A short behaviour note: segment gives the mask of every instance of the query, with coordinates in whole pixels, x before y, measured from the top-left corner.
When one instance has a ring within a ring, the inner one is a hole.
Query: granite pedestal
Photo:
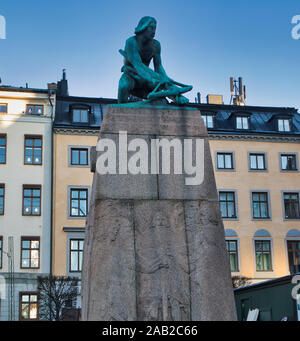
[[[198,157],[203,164],[204,178],[199,185],[186,185],[186,179],[192,175],[186,174],[183,166],[183,174],[151,174],[149,157],[149,174],[98,174],[96,165],[101,152],[92,149],[92,169],[94,176],[90,208],[87,223],[82,278],[82,319],[102,321],[199,321],[236,320],[236,312],[232,288],[228,254],[225,247],[224,230],[220,214],[218,199],[207,134],[199,110],[169,106],[108,105],[98,139],[108,138],[116,143],[117,155],[124,145],[119,144],[120,138],[119,131],[125,132],[129,142],[137,138],[145,140],[150,147],[152,139],[177,139],[183,142],[188,138],[194,142],[200,139],[202,148]],[[157,157],[161,165],[162,157],[159,153]],[[175,152],[171,149],[171,161]],[[117,157],[117,171],[120,165]],[[193,161],[196,156],[194,149],[193,154]]]

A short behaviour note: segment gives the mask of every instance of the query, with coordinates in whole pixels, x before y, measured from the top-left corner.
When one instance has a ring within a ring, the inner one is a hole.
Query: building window
[[[221,214],[222,218],[236,218],[236,211],[235,196],[235,192],[225,192],[221,191],[223,192],[219,192],[219,198]]]
[[[38,293],[34,292],[35,293],[29,292],[21,292],[20,295],[20,307],[19,312],[20,310],[19,319],[22,320],[38,320]]]
[[[272,271],[271,252],[271,245],[270,241],[264,240],[255,240],[255,244],[256,262],[256,271]]]
[[[297,159],[296,154],[280,154],[280,158],[281,170],[284,171],[296,171],[298,170],[297,163]]]
[[[3,265],[2,266],[3,252],[3,238],[4,237],[0,236],[0,269],[1,269]]]
[[[37,269],[39,268],[40,258],[40,238],[38,237],[21,237],[21,268],[24,269]]]
[[[4,184],[0,184],[0,215],[4,215],[4,211],[5,195],[5,186]]]
[[[6,135],[0,135],[0,164],[6,164],[6,155],[7,143],[7,139]]]
[[[1,115],[2,113],[6,114],[8,111],[7,112],[8,106],[8,105],[4,103],[1,103],[0,106],[0,111]]]
[[[40,136],[25,136],[24,151],[24,164],[29,165],[41,165],[42,163],[42,137]]]
[[[33,185],[24,185],[23,188],[23,215],[30,216],[40,216],[41,214],[41,186]]]
[[[300,271],[300,240],[296,240],[298,241],[287,241],[288,253],[289,266],[291,274],[299,273]]]
[[[252,195],[252,214],[254,219],[268,219],[270,218],[269,213],[268,194],[267,192],[253,192]]]
[[[78,123],[88,123],[88,109],[73,109],[73,122]]]
[[[266,164],[266,158],[264,153],[249,153],[249,169],[252,170],[265,170],[267,169]]]
[[[297,193],[284,193],[284,205],[285,215],[285,219],[298,219],[300,218],[299,209],[299,194]]]
[[[291,131],[290,120],[291,119],[278,119],[278,131],[285,132],[289,132]]]
[[[37,105],[29,104],[27,105],[26,106],[26,114],[35,115],[43,115],[43,105]]]
[[[238,272],[238,254],[237,241],[235,240],[226,240],[226,246],[227,250],[229,253],[230,263],[230,267],[232,272]]]
[[[82,239],[70,239],[70,267],[69,271],[72,272],[78,272],[82,271],[82,264],[83,250],[84,240]]]
[[[70,192],[71,192],[70,199],[70,216],[73,217],[85,217],[87,216],[88,204],[88,190],[86,189],[71,189]]]
[[[239,129],[249,129],[249,118],[244,116],[239,116],[241,117],[236,117],[236,128]]]
[[[202,118],[203,118],[204,124],[207,128],[214,128],[214,115],[206,114],[201,114]]]
[[[71,148],[71,165],[75,165],[86,166],[88,165],[88,153],[89,149],[87,148]]]
[[[217,155],[217,169],[228,169],[230,170],[234,169],[233,160],[233,153],[218,152]]]

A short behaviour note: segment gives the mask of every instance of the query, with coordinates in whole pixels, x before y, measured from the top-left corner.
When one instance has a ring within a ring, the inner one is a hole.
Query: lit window
[[[271,248],[270,241],[262,240],[255,240],[255,244],[256,262],[256,270],[259,271],[272,271],[271,252]]]
[[[248,124],[249,119],[250,118],[246,117],[240,116],[242,117],[236,117],[236,128],[239,129],[249,129],[249,122]]]
[[[71,239],[70,242],[70,272],[78,272],[82,271],[82,264],[83,250],[84,240],[82,239]]]
[[[43,113],[43,105],[34,105],[30,104],[26,106],[26,114],[33,115],[42,115]]]
[[[25,158],[24,163],[28,165],[28,164],[33,165],[41,165],[42,163],[42,137],[37,137],[25,136]]]
[[[28,237],[22,237],[21,240],[21,268],[37,269],[39,268],[40,254],[40,242],[39,237],[34,238]]]
[[[20,320],[38,320],[38,293],[27,293],[23,292],[25,293],[20,293]]]
[[[27,186],[23,186],[23,215],[29,216],[33,216],[37,215],[37,216],[41,215],[41,186],[36,186],[32,187],[25,185]]]

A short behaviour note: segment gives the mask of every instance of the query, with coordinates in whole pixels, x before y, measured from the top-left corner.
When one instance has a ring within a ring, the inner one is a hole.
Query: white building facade
[[[51,242],[52,182],[52,124],[55,113],[55,91],[46,89],[32,89],[1,86],[0,91],[0,297],[0,320],[34,320],[38,318],[38,306],[37,277],[51,273]]]

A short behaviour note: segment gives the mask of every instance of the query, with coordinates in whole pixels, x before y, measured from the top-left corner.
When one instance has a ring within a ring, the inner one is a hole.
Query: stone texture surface
[[[202,137],[205,141],[204,166],[205,170],[203,184],[199,186],[184,186],[184,175],[155,176],[149,181],[144,178],[128,179],[117,176],[110,179],[95,173],[93,184],[91,204],[87,223],[82,280],[82,320],[159,321],[196,321],[237,320],[231,280],[228,254],[225,247],[224,230],[220,214],[211,159],[207,137],[199,111],[190,110],[143,108],[128,108],[113,106],[108,108],[101,130],[100,137],[116,135],[119,130],[129,130],[132,137],[139,135],[149,139],[152,135],[159,136],[187,138],[194,136]],[[94,149],[93,154],[94,164],[97,157]],[[182,117],[183,111],[188,117]]]

